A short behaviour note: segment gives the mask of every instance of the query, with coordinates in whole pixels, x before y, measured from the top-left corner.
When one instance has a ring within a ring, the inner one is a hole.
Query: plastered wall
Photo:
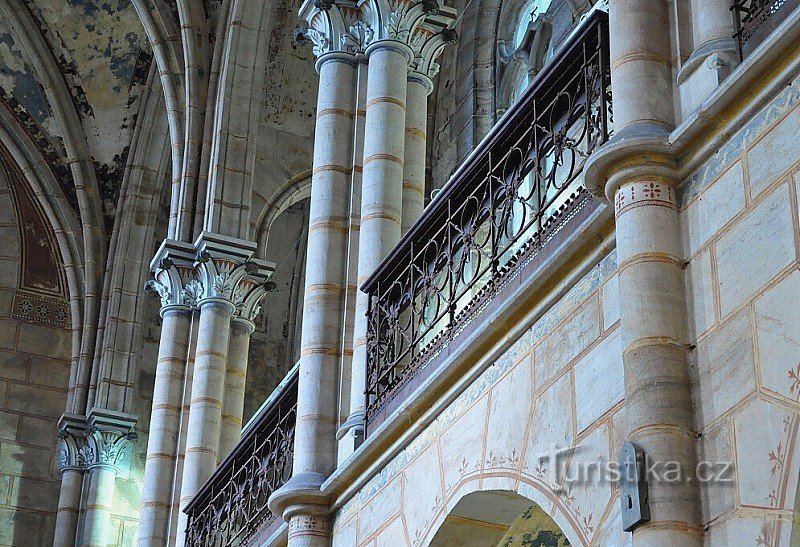
[[[691,354],[700,459],[734,462],[734,482],[712,484],[703,492],[703,514],[709,545],[789,545],[800,461],[797,443],[800,414],[800,276],[798,269],[798,186],[800,174],[800,78],[783,90],[689,179],[681,190],[684,253],[689,261],[687,280],[692,338],[697,347]]]

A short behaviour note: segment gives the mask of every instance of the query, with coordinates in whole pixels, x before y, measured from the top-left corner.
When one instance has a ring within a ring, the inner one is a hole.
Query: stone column
[[[187,430],[186,448],[181,482],[177,545],[184,545],[187,517],[183,510],[216,468],[218,458],[227,355],[229,340],[231,318],[235,310],[234,304],[227,298],[207,296],[198,302],[200,310],[198,336]]]
[[[364,135],[368,66],[364,55],[359,53],[358,59],[356,98],[356,116],[354,126],[354,139],[352,159],[353,167],[349,208],[349,228],[347,248],[347,259],[343,328],[343,333],[341,342],[340,391],[339,421],[341,425],[337,433],[339,444],[338,461],[340,465],[354,452],[357,439],[352,435],[347,435],[353,430],[348,420],[353,396],[362,398],[363,394],[350,394],[353,354],[353,343],[356,303],[359,291],[357,281],[360,232],[361,194],[363,167]]]
[[[76,542],[85,467],[82,450],[84,444],[85,418],[78,416],[66,414],[61,417],[58,426],[58,468],[61,475],[61,485],[55,526],[54,541],[54,547],[73,547]]]
[[[361,211],[361,222],[357,282],[359,286],[368,278],[400,240],[402,216],[407,88],[408,67],[414,57],[413,51],[405,44],[396,40],[380,40],[367,47],[369,67],[367,88]],[[363,439],[364,429],[367,349],[366,344],[368,299],[366,294],[361,291],[357,292],[354,328],[354,340],[351,382],[350,416],[347,422],[353,428],[356,439]]]
[[[222,414],[222,424],[220,436],[219,463],[235,448],[241,438],[245,397],[246,379],[250,338],[256,327],[254,321],[260,312],[261,301],[267,291],[274,289],[274,283],[266,281],[266,275],[256,275],[241,282],[239,288],[242,298],[241,302],[237,302],[237,314],[232,318],[228,355],[228,360],[225,377],[225,389]]]
[[[700,503],[695,471],[696,437],[687,361],[687,335],[681,242],[677,202],[675,161],[670,154],[668,135],[674,124],[670,32],[667,0],[610,0],[611,56],[615,137],[591,158],[586,171],[587,183],[604,187],[607,198],[615,205],[619,282],[628,439],[642,447],[649,462],[674,462],[689,479],[679,482],[648,480],[651,520],[633,529],[633,545],[662,546],[702,545],[703,530],[700,524]]]
[[[275,268],[251,259],[257,244],[221,235],[203,232],[193,246],[197,252],[196,270],[201,291],[197,299],[197,305],[200,310],[189,413],[186,428],[186,447],[181,479],[180,504],[176,541],[177,545],[184,545],[187,515],[182,511],[216,469],[219,460],[222,417],[232,319],[238,308],[250,305],[253,298],[264,296],[260,280]]]
[[[408,76],[407,91],[407,102],[405,129],[404,171],[402,195],[402,214],[401,231],[404,235],[424,211],[426,167],[427,119],[427,107],[428,97],[433,89],[433,83],[430,77],[417,71],[411,71]]]
[[[107,547],[110,541],[109,535],[116,477],[119,472],[125,450],[131,441],[136,440],[136,434],[131,431],[136,420],[122,413],[94,409],[87,418],[86,440],[82,450],[86,470],[83,506],[83,526],[80,539],[77,544],[82,547]]]
[[[399,25],[387,25],[377,34],[382,38],[374,42],[366,49],[369,65],[365,128],[360,241],[357,284],[363,284],[399,241],[404,226],[406,230],[422,213],[424,198],[427,96],[432,90],[432,79],[440,67],[434,62],[447,44],[456,40],[456,33],[448,27],[456,20],[456,11],[439,4],[427,6],[420,3],[404,10]],[[356,303],[351,381],[350,416],[346,422],[354,431],[357,443],[364,433],[367,352],[366,344],[368,300],[365,293],[358,291]],[[396,28],[407,28],[404,32],[396,32]],[[406,159],[407,150],[413,156]],[[409,77],[409,67],[414,69]],[[410,47],[401,37],[415,48]]]
[[[166,545],[169,537],[169,528],[176,466],[179,455],[178,445],[185,377],[190,354],[190,333],[196,294],[200,290],[197,281],[193,279],[192,248],[184,249],[181,258],[174,255],[181,250],[181,243],[165,241],[154,261],[155,278],[145,286],[161,295],[161,309],[162,325],[160,337],[143,485],[138,540],[140,547]],[[180,268],[175,265],[175,261],[179,262]],[[173,256],[169,257],[171,247]]]
[[[231,324],[231,332],[228,353],[228,362],[225,374],[225,383],[219,449],[218,464],[235,448],[241,437],[245,392],[245,384],[247,369],[250,337],[255,328],[255,324],[251,321],[238,317],[234,317]]]
[[[678,73],[683,114],[685,118],[708,97],[730,73],[737,64],[739,59],[738,46],[734,37],[734,20],[731,11],[731,0],[691,0],[692,53],[682,65]]]
[[[271,497],[269,506],[289,522],[289,545],[326,546],[330,544],[331,530],[328,516],[328,502],[319,491],[322,483],[337,466],[338,378],[343,330],[349,214],[353,160],[353,131],[356,112],[357,51],[366,28],[361,23],[347,24],[335,4],[305,2],[299,15],[310,24],[309,37],[314,41],[319,81],[306,269],[293,469],[292,478]],[[353,31],[346,40],[341,39],[348,27]]]

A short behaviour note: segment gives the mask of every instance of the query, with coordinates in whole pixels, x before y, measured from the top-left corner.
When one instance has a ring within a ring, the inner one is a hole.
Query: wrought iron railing
[[[297,401],[297,368],[295,367],[273,396],[272,400],[260,410],[258,415],[243,432],[243,436],[236,448],[221,464],[187,507],[188,523],[186,534],[186,545],[208,547],[236,546],[245,544],[255,533],[278,523],[278,516],[271,513],[267,505],[270,495],[287,481],[291,474]]]
[[[770,33],[776,29],[785,16],[792,10],[800,6],[800,0],[734,0],[732,8],[736,24],[736,32],[734,36],[738,43],[740,58],[744,58],[767,37]]]
[[[582,170],[587,157],[609,138],[611,107],[607,13],[597,11],[587,19],[536,78],[431,203],[422,216],[361,289],[369,295],[367,346],[367,428],[375,426],[376,415],[386,416],[388,403],[395,398],[401,387],[417,375],[485,308],[503,286],[535,257],[547,252],[549,242],[580,209],[593,199],[582,186]]]

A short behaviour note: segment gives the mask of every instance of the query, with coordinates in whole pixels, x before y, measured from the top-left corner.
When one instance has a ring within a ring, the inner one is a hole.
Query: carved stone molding
[[[268,280],[274,270],[273,264],[254,258],[256,243],[204,232],[192,245],[166,239],[150,264],[155,278],[147,282],[146,288],[160,295],[163,312],[171,307],[179,307],[187,310],[198,307],[204,300],[219,300],[231,302],[236,316],[248,321],[253,321],[260,311],[260,304],[266,293],[274,288],[274,283]]]
[[[97,467],[111,467],[118,471],[122,461],[125,449],[138,438],[138,434],[133,430],[136,423],[136,417],[122,413],[106,410],[93,409],[87,418],[87,427],[85,433],[85,442],[81,450],[83,459],[87,470]]]
[[[456,11],[443,5],[439,0],[370,0],[359,3],[349,0],[305,0],[298,15],[306,22],[305,36],[313,45],[313,52],[318,58],[330,53],[341,53],[354,55],[363,54],[371,44],[383,41],[399,42],[413,49],[415,58],[411,59],[413,69],[432,77],[439,70],[434,61],[444,46],[455,39],[455,32],[450,27],[456,20]]]
[[[123,459],[124,451],[138,436],[134,429],[137,418],[128,414],[102,409],[93,409],[87,417],[69,414],[64,414],[59,421],[57,434],[58,442],[57,452],[58,456],[58,468],[61,473],[71,470],[84,471],[101,466],[111,467],[118,472]]]
[[[83,457],[83,448],[85,445],[85,439],[86,421],[84,417],[70,414],[63,414],[59,421],[57,432],[57,445],[58,469],[60,473],[72,470],[83,471],[86,467],[86,463]]]

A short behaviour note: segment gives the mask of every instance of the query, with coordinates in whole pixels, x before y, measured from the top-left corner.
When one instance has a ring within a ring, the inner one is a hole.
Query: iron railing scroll
[[[366,399],[368,432],[378,414],[385,417],[387,405],[402,386],[420,373],[487,305],[513,273],[546,248],[548,242],[580,208],[593,199],[582,186],[582,168],[589,155],[609,139],[611,122],[611,103],[607,14],[598,10],[588,18],[555,55],[430,204],[422,216],[361,288],[369,295]]]
[[[800,6],[800,0],[735,0],[731,9],[734,15],[736,26],[736,32],[734,36],[738,43],[740,59],[744,59],[773,32],[790,12]]]
[[[267,505],[270,495],[287,481],[291,475],[297,402],[297,366],[279,388],[272,401],[267,404],[245,430],[241,440],[233,452],[224,460],[187,507],[188,521],[186,536],[186,546],[216,547],[245,545],[255,534],[279,522],[278,516],[271,513]]]

